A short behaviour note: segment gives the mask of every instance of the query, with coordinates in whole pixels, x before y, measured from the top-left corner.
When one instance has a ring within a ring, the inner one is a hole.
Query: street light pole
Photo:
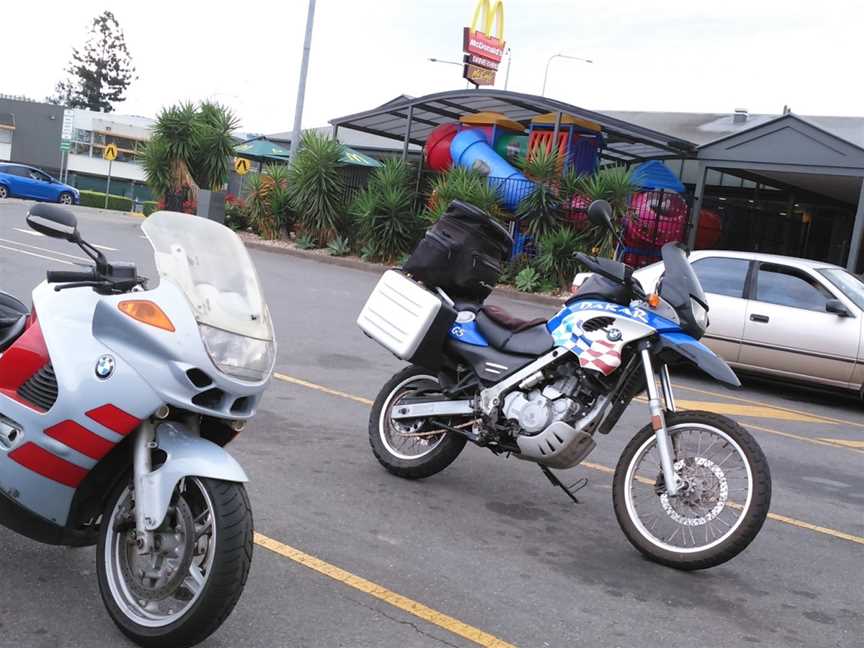
[[[504,88],[505,92],[508,88],[511,62],[512,62],[512,50],[508,46],[507,51],[508,60],[505,77]]]
[[[290,153],[289,162],[293,165],[296,153],[299,147],[306,82],[313,25],[316,0],[309,0],[306,29],[296,103],[292,137],[290,145]]]
[[[558,58],[562,58],[580,61],[590,64],[594,64],[592,60],[558,53],[551,55],[547,61],[545,70],[543,84],[541,92],[541,96],[545,96],[546,86],[548,78],[549,67],[553,59]]]
[[[455,65],[460,67],[464,67],[464,63],[460,62],[439,59],[431,57],[427,59],[429,62],[446,64]],[[466,88],[467,90],[470,86],[469,82],[466,81]]]

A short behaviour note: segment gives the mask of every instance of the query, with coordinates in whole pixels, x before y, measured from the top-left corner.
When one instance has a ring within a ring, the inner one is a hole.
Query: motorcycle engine
[[[580,376],[569,376],[557,380],[540,388],[529,391],[514,391],[506,396],[502,412],[506,418],[515,422],[521,429],[521,433],[531,435],[540,433],[553,423],[568,418],[575,418],[582,408],[574,398],[580,384]]]

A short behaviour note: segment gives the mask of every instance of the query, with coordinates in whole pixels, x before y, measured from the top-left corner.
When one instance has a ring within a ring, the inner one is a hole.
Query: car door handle
[[[765,323],[769,323],[770,319],[767,315],[754,314],[750,314],[750,320],[754,322]]]

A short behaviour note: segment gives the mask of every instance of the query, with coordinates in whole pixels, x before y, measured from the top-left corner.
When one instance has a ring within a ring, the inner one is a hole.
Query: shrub
[[[246,210],[244,200],[232,194],[227,194],[225,201],[225,225],[236,231],[243,231],[249,228],[250,222]]]
[[[278,239],[284,227],[290,229],[292,217],[290,206],[291,195],[288,190],[286,174],[284,167],[267,166],[263,174],[250,176],[246,184],[246,195],[244,213],[246,219],[256,233],[266,239]]]
[[[321,242],[326,243],[338,235],[344,219],[343,214],[344,186],[343,177],[339,170],[343,147],[334,139],[323,136],[314,131],[306,131],[302,137],[299,150],[288,171],[288,184],[290,195],[290,203],[295,211],[298,224]]]
[[[515,278],[514,284],[517,289],[524,292],[535,292],[541,287],[541,277],[537,270],[531,266],[527,266],[518,273]]]
[[[304,233],[297,237],[295,243],[296,247],[303,250],[317,249],[319,246],[317,241],[310,233]]]
[[[84,190],[80,192],[80,205],[89,207],[106,208],[105,198],[106,194],[103,192],[97,192]],[[113,210],[131,212],[133,205],[133,201],[129,198],[123,196],[109,195],[107,207],[109,210]]]
[[[367,258],[392,262],[410,251],[422,235],[426,222],[413,211],[414,193],[411,187],[412,172],[409,166],[401,160],[390,159],[372,173],[367,187],[358,194],[351,206],[351,214],[356,220],[359,243],[363,246]]]
[[[433,222],[438,220],[452,200],[460,200],[471,204],[482,209],[497,218],[504,218],[498,194],[494,188],[490,186],[486,177],[475,170],[463,167],[453,167],[435,179],[432,184],[427,216]]]
[[[516,256],[506,262],[501,279],[501,283],[512,284],[515,282],[515,277],[525,268],[532,264],[532,259],[527,255],[523,253]]]
[[[328,251],[331,256],[341,257],[349,254],[351,250],[351,246],[346,237],[338,236],[330,241],[327,246]]]
[[[563,215],[561,202],[556,184],[559,161],[557,149],[549,152],[542,148],[537,148],[530,156],[524,167],[524,172],[536,182],[530,193],[521,200],[516,211],[517,215],[521,220],[526,233],[538,239],[547,233],[555,229],[561,224]]]
[[[600,199],[607,200],[613,208],[613,224],[619,232],[627,213],[630,195],[638,188],[632,183],[632,172],[627,168],[620,165],[599,170],[593,175],[581,177],[575,184],[576,193],[585,197],[587,203]],[[589,231],[591,235],[589,247],[596,250],[600,256],[612,257],[615,249],[615,241],[613,236],[603,228],[590,226]]]
[[[571,227],[564,226],[546,234],[539,239],[539,253],[535,261],[536,268],[543,274],[543,278],[548,280],[563,290],[567,290],[571,284],[579,266],[574,255],[584,249],[588,235],[578,232]]]
[[[142,205],[142,210],[144,215],[148,216],[159,209],[158,203],[155,201],[145,201]]]

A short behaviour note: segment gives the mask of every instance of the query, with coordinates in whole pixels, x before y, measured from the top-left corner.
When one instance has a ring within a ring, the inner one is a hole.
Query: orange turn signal
[[[118,305],[119,310],[136,320],[141,322],[170,332],[174,332],[175,328],[170,320],[164,312],[153,302],[143,300],[130,300],[120,302]]]
[[[647,301],[650,307],[655,308],[659,305],[660,301],[660,297],[657,293],[653,293],[648,296]]]

